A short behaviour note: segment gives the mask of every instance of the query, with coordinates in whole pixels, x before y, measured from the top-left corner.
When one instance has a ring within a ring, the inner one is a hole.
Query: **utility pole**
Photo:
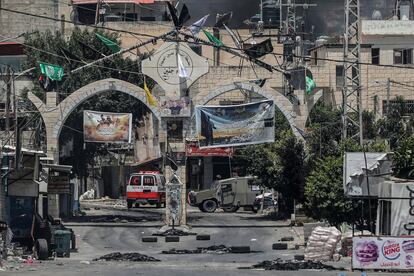
[[[100,13],[101,1],[103,0],[98,0],[96,6],[95,21],[95,25],[97,25],[100,21]]]
[[[6,100],[5,113],[6,111],[5,125],[6,137],[9,137],[10,133],[10,106],[11,86],[11,69],[9,65],[6,68],[6,75],[4,80],[6,84]],[[6,139],[5,143],[7,144],[8,142]]]
[[[342,121],[343,125],[342,134],[342,138],[345,139],[348,137],[349,126],[353,126],[357,128],[357,133],[353,136],[359,138],[358,141],[361,146],[363,144],[362,117],[361,77],[360,72],[360,21],[360,0],[345,0],[345,22],[344,45],[344,56],[343,77],[344,81],[343,88],[343,110]],[[353,113],[357,115],[357,119],[352,117]]]
[[[387,80],[386,90],[387,89],[386,101],[387,103],[386,102],[387,110],[386,114],[388,117],[390,110],[390,102],[391,86],[391,81],[389,77]]]

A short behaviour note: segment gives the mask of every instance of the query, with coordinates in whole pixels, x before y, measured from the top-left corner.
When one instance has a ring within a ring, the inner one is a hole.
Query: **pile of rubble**
[[[119,223],[138,222],[146,222],[159,221],[159,218],[150,216],[146,216],[134,217],[118,215],[98,215],[94,216],[83,216],[75,217],[68,219],[72,222],[83,222],[104,223]]]
[[[197,233],[190,232],[177,229],[167,229],[166,231],[158,233],[153,234],[153,236],[184,236],[197,235]]]
[[[162,254],[211,254],[220,254],[229,253],[231,252],[231,248],[227,247],[224,245],[212,245],[214,246],[204,247],[199,247],[196,249],[191,250],[185,249],[171,249],[167,251],[162,251]]]
[[[113,253],[107,254],[98,258],[97,258],[92,261],[123,261],[142,262],[157,262],[161,261],[157,259],[149,256],[138,253],[125,253],[115,252]]]
[[[334,227],[323,227],[317,226],[312,232],[310,237],[309,237],[305,251],[305,260],[327,261],[334,259],[339,260],[339,254],[336,253],[342,235],[340,231]]]
[[[240,269],[256,269],[275,270],[294,271],[306,269],[315,270],[326,270],[330,271],[337,270],[345,270],[342,268],[336,268],[332,266],[324,264],[318,261],[299,261],[285,260],[278,259],[271,261],[264,261],[254,265],[250,267],[243,267]]]

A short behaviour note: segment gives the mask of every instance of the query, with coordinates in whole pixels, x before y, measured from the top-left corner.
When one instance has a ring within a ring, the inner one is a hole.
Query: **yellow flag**
[[[151,93],[151,92],[147,86],[145,79],[144,81],[144,91],[145,91],[148,104],[152,106],[158,106],[158,104],[156,99]]]

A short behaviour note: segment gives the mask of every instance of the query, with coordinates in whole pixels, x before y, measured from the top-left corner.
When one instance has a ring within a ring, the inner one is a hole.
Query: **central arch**
[[[86,100],[92,97],[108,91],[116,91],[127,94],[137,99],[147,106],[160,123],[161,119],[160,113],[158,108],[148,104],[145,91],[141,87],[119,79],[108,78],[103,80],[96,81],[82,87],[71,94],[56,106],[56,92],[47,92],[47,99],[45,104],[36,96],[32,93],[29,93],[28,97],[40,112],[46,127],[47,143],[47,153],[49,157],[53,157],[55,161],[58,161],[59,136],[65,121],[74,110]]]

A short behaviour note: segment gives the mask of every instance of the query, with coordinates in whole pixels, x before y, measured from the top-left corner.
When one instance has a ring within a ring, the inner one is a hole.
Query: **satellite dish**
[[[372,20],[382,20],[382,15],[380,11],[378,10],[374,10],[372,14]]]

